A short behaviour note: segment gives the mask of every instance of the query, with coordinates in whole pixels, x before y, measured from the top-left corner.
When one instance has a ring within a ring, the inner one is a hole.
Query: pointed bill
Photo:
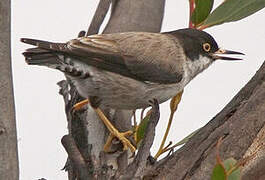
[[[219,59],[224,60],[243,60],[240,58],[236,58],[224,56],[219,56],[222,55],[234,55],[232,54],[239,55],[245,55],[245,54],[240,52],[228,50],[223,49],[218,49],[214,54],[213,52],[212,56],[215,60]]]

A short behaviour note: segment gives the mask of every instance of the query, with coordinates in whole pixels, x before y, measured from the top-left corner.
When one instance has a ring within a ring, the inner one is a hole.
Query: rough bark
[[[258,134],[251,145],[248,149],[244,156],[249,156],[254,155],[254,157],[250,159],[251,160],[247,162],[242,172],[242,180],[247,180],[251,179],[260,180],[264,180],[265,178],[265,144],[264,146],[265,138],[265,126],[263,126],[263,127]]]
[[[232,157],[239,160],[252,154],[255,157],[246,162],[242,172],[242,179],[264,179],[265,169],[264,163],[265,151],[264,143],[265,137],[265,71],[265,61],[256,74],[247,84],[227,105],[223,110],[219,113],[206,125],[197,133],[181,148],[168,157],[158,162],[155,166],[151,167],[146,175],[146,179],[170,179],[179,180],[188,179],[201,180],[210,179],[211,173],[215,164],[216,141],[221,137],[225,137],[220,148],[220,155],[223,160]]]
[[[164,12],[164,8],[165,0],[155,0],[157,1],[149,0],[144,1],[140,0],[133,0],[135,1],[127,0],[119,1],[121,0],[115,0],[115,4],[112,7],[112,11],[111,16],[107,25],[105,29],[104,28],[104,33],[122,32],[131,31],[155,32],[160,32]]]
[[[15,112],[13,92],[11,62],[10,25],[10,15],[11,11],[10,4],[10,0],[0,1],[0,179],[15,180],[19,178],[18,162],[17,143],[16,125],[15,116]]]

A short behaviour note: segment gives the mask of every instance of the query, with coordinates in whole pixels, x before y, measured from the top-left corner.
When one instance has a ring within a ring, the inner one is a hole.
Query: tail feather
[[[64,58],[59,57],[64,55],[66,44],[64,43],[56,43],[40,40],[25,38],[21,38],[21,42],[35,46],[38,46],[35,48],[30,48],[26,50],[23,54],[25,57],[26,62],[31,65],[40,65],[47,66],[53,68],[57,67],[54,65],[59,65],[66,64],[68,63],[64,62]]]
[[[39,40],[26,38],[21,38],[21,42],[32,45],[44,48],[47,47],[45,48],[49,48],[49,44],[53,44],[53,43],[46,41]]]
[[[26,64],[33,65],[45,66],[51,68],[56,69],[72,76],[79,76],[80,78],[84,78],[90,75],[89,74],[89,73],[85,71],[81,68],[79,66],[75,66],[73,62],[71,62],[71,58],[67,58],[64,52],[64,48],[63,47],[67,44],[59,43],[53,43],[45,41],[30,39],[22,38],[21,41],[25,43],[37,46],[36,48],[30,48],[26,50],[26,51],[22,53],[25,57]]]
[[[25,38],[21,38],[21,42],[32,45],[36,46],[42,49],[50,50],[55,51],[63,52],[65,48],[63,48],[67,45],[64,43],[55,43],[47,41],[33,39]]]
[[[23,54],[25,56],[25,60],[27,64],[32,65],[41,65],[50,67],[55,65],[64,64],[60,58],[58,58],[58,56],[55,52],[44,49],[38,48],[29,48],[31,49],[27,49]]]

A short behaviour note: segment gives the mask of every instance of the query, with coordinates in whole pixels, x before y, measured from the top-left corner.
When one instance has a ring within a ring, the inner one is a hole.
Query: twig
[[[68,155],[68,156],[72,163],[74,167],[77,172],[77,175],[80,180],[87,180],[88,177],[92,177],[92,174],[89,174],[89,171],[83,157],[82,156],[77,147],[72,136],[68,135],[65,135],[61,140],[62,144],[64,147]]]
[[[101,26],[108,11],[110,6],[111,2],[110,0],[100,0],[95,13],[92,20],[90,25],[89,27],[86,35],[98,34],[100,27]]]
[[[69,105],[70,101],[69,98],[68,83],[66,80],[61,80],[63,81],[60,81],[56,84],[60,87],[59,94],[62,95],[65,103],[65,112],[68,112],[70,109]]]
[[[144,108],[141,110],[141,114],[140,118],[141,122],[144,118],[144,112],[146,108]]]
[[[127,173],[122,177],[120,177],[121,179],[128,178],[130,179],[134,177],[138,177],[142,172],[145,168],[147,163],[147,160],[150,155],[150,149],[153,143],[154,138],[155,134],[155,128],[158,122],[160,116],[159,107],[158,101],[155,99],[150,103],[152,107],[152,110],[149,122],[148,122],[147,126],[142,143],[139,148],[138,152],[132,163],[127,167],[125,171]]]
[[[189,28],[194,28],[194,24],[192,22],[192,15],[194,11],[195,7],[195,0],[189,0],[190,11],[189,24]]]

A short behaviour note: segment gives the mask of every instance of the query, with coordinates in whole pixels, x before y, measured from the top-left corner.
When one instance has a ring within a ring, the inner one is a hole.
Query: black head
[[[195,29],[187,28],[185,29],[181,29],[176,31],[168,32],[168,34],[170,34],[178,38],[182,44],[183,47],[186,55],[187,55],[189,59],[194,60],[198,60],[200,55],[209,57],[213,60],[219,59],[228,60],[241,60],[237,58],[226,57],[222,56],[218,56],[217,54],[239,54],[243,55],[243,53],[228,50],[224,50],[219,48],[218,45],[214,39],[211,35],[203,31]]]

